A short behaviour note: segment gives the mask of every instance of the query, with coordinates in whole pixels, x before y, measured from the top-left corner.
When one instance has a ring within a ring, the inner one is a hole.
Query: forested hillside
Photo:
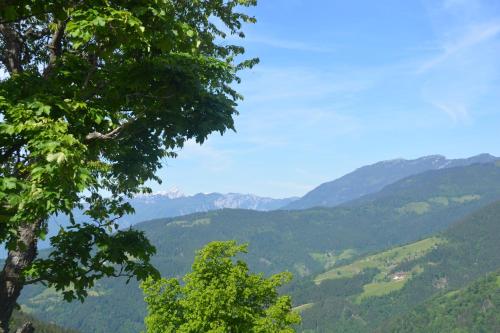
[[[433,332],[500,332],[500,272],[496,271],[476,281],[464,288],[448,292],[433,298],[406,314],[396,319],[391,320],[389,324],[383,326],[378,330],[381,332],[420,332],[424,333]]]
[[[224,210],[176,218],[152,221],[137,225],[140,230],[144,230],[159,251],[153,261],[164,276],[181,276],[187,271],[193,259],[195,250],[213,240],[235,239],[241,242],[249,242],[249,254],[245,257],[253,271],[261,271],[269,274],[288,269],[295,274],[296,280],[305,279],[304,286],[315,283],[309,281],[327,268],[359,258],[364,254],[418,240],[445,229],[453,222],[500,197],[500,166],[489,164],[432,171],[405,179],[377,194],[342,207],[313,209],[301,211],[284,211],[262,212],[243,210]],[[25,307],[44,319],[48,318],[66,326],[78,328],[85,332],[136,332],[142,328],[145,312],[141,294],[134,282],[128,285],[115,280],[100,280],[84,304],[64,304],[55,292],[38,286],[26,289],[22,301]],[[320,294],[329,295],[340,295],[334,300],[340,304],[347,301],[346,295],[356,294],[379,273],[374,266],[351,280],[333,280],[321,284]],[[334,306],[324,306],[333,312],[324,313],[319,306],[321,316],[345,316],[344,306],[339,313]],[[305,311],[304,327],[308,327],[315,317]],[[310,302],[296,294],[297,306]],[[335,286],[340,283],[349,291]]]
[[[274,198],[261,197],[249,194],[229,193],[228,194],[214,193],[205,194],[201,193],[190,196],[185,196],[178,192],[173,193],[144,195],[135,197],[128,200],[135,210],[133,214],[123,216],[120,220],[120,228],[126,228],[137,223],[154,219],[172,217],[200,212],[204,212],[226,208],[234,208],[249,209],[261,211],[267,211],[281,208],[297,198],[272,199]],[[57,234],[61,226],[66,227],[70,225],[69,219],[68,215],[60,214],[49,218],[49,232],[45,240],[40,240],[39,243],[40,248],[46,248],[50,246],[49,238]],[[82,209],[75,209],[73,212],[77,221],[92,221],[87,215],[84,215]],[[0,247],[0,257],[5,257],[5,252]]]
[[[304,331],[312,330],[316,332],[370,332],[395,316],[405,314],[435,295],[461,288],[472,281],[500,268],[500,201],[475,212],[465,219],[454,224],[447,230],[435,237],[354,260],[343,265],[338,265],[308,281],[299,282],[286,291],[293,293],[296,304],[302,306],[303,322],[301,328]],[[473,307],[470,303],[464,311],[468,311],[472,317],[482,318],[482,307]],[[414,320],[425,320],[426,316],[439,316],[437,308],[419,318],[413,311],[405,318],[418,317]],[[484,322],[485,332],[494,332],[499,322]],[[442,317],[436,327],[448,328],[450,318]],[[426,325],[415,325],[423,332],[448,332],[448,329],[426,331]],[[402,332],[406,332],[406,327],[399,321],[388,326],[400,325]],[[455,306],[460,304],[460,299],[455,299]]]

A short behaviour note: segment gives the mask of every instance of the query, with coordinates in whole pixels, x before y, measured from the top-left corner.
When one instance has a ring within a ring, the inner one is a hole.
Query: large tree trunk
[[[0,333],[9,333],[9,323],[18,298],[24,285],[24,279],[22,275],[23,270],[29,266],[33,262],[37,255],[37,238],[36,233],[39,223],[35,223],[29,224],[24,224],[18,229],[19,235],[17,248],[8,252],[8,256],[3,269],[0,275]]]

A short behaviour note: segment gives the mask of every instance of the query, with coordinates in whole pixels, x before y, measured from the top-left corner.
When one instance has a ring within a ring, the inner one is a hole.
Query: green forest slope
[[[453,225],[447,230],[437,236],[414,243],[359,258],[343,265],[336,266],[308,281],[303,280],[289,287],[286,291],[292,294],[297,305],[308,304],[307,308],[302,310],[303,320],[301,330],[319,332],[370,332],[393,317],[413,311],[414,307],[436,295],[460,288],[474,280],[500,268],[500,201],[479,210],[465,219]],[[486,332],[495,332],[493,325]],[[449,319],[442,318],[441,326]],[[420,331],[425,332],[425,326],[421,326]]]
[[[490,164],[432,171],[405,179],[376,194],[341,207],[312,209],[301,211],[283,211],[261,212],[245,210],[224,210],[175,218],[152,221],[136,225],[138,229],[144,230],[159,251],[153,260],[164,276],[182,276],[189,268],[196,250],[213,240],[235,239],[240,242],[249,242],[249,254],[244,257],[253,270],[268,274],[286,270],[292,271],[298,280],[303,280],[314,285],[313,279],[324,270],[359,257],[366,253],[371,253],[428,237],[447,228],[450,224],[477,209],[500,198],[500,165]],[[22,296],[23,307],[43,319],[50,319],[65,326],[77,328],[84,332],[136,332],[142,330],[145,308],[141,294],[135,282],[126,285],[123,280],[101,280],[84,303],[65,304],[54,291],[39,286],[27,287]],[[379,273],[376,267],[368,267],[364,272],[349,279],[335,280],[321,283],[321,287],[331,284],[345,283],[347,288],[361,289]],[[335,291],[328,287],[330,295],[342,297],[353,291]],[[322,313],[320,320],[329,322],[329,316],[335,318],[338,313]],[[367,292],[379,293],[377,285]],[[304,313],[318,310],[317,305]],[[416,267],[412,273],[418,274],[420,268]]]
[[[464,288],[437,296],[406,314],[398,318],[391,321],[379,329],[380,332],[437,333],[444,332],[500,332],[500,271],[496,271]]]

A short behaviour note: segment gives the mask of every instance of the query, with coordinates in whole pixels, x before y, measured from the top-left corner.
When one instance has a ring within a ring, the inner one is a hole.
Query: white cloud
[[[437,101],[432,103],[435,107],[439,109],[449,116],[455,123],[460,122],[465,122],[469,120],[469,113],[466,105],[462,104],[458,102],[449,101],[451,102],[443,102]]]

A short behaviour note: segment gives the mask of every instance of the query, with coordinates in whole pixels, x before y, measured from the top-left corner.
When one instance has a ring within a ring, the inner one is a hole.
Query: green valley
[[[301,308],[304,320],[301,329],[308,329],[325,316],[332,319],[324,325],[324,332],[330,332],[330,322],[339,332],[354,327],[354,331],[370,327],[383,321],[386,316],[412,307],[441,289],[432,286],[462,286],[441,270],[445,267],[436,254],[457,244],[446,235],[433,235],[444,230],[456,221],[500,197],[500,167],[490,164],[431,171],[407,178],[387,187],[380,192],[336,208],[317,208],[300,211],[279,211],[263,212],[228,209],[142,223],[135,227],[145,232],[159,251],[152,261],[164,276],[179,277],[187,271],[196,251],[209,241],[234,239],[249,243],[249,253],[245,257],[252,270],[271,274],[290,269],[294,274],[296,279],[291,286],[284,287],[284,291],[291,293],[296,306],[312,304]],[[77,328],[85,332],[136,332],[142,329],[145,309],[141,294],[134,281],[127,285],[124,281],[103,279],[83,304],[67,304],[44,292],[41,286],[26,288],[22,298],[23,306],[41,318],[53,320],[65,326]],[[415,202],[427,202],[430,208],[424,213],[408,211],[401,212],[400,208]],[[413,295],[413,285],[422,279],[430,284],[430,289]],[[381,314],[370,312],[369,308],[383,309]],[[104,313],[111,314],[115,320],[108,321]],[[395,293],[401,293],[396,303],[393,298]],[[347,318],[359,318],[353,321]]]
[[[309,283],[297,284],[286,291],[295,295],[295,301],[308,304],[307,308],[302,310],[303,320],[301,330],[305,332],[314,328],[314,332],[370,332],[380,327],[394,327],[395,332],[413,332],[413,328],[420,328],[419,332],[441,332],[454,330],[436,329],[427,331],[426,327],[435,321],[428,316],[440,317],[439,311],[445,312],[440,305],[427,304],[422,306],[436,306],[436,309],[422,312],[422,307],[412,310],[435,295],[445,294],[449,297],[456,295],[454,290],[461,288],[488,273],[497,270],[500,266],[499,236],[500,232],[500,201],[479,210],[462,220],[452,225],[438,236],[359,258],[347,264],[337,266],[319,275]],[[456,310],[462,310],[468,313],[468,318],[483,318],[483,307],[471,305],[466,309],[460,308],[460,298],[453,298]],[[428,325],[418,324],[408,326],[403,323],[415,317],[415,321],[429,320]],[[444,316],[439,320],[439,325],[451,325],[452,320]],[[491,323],[481,322],[482,327],[496,327],[493,319]],[[395,316],[403,316],[397,323],[389,322]],[[327,322],[318,320],[326,316],[332,319]],[[488,316],[495,318],[498,312],[492,311]],[[434,302],[440,302],[449,298],[441,298]],[[386,328],[380,332],[393,331]]]

